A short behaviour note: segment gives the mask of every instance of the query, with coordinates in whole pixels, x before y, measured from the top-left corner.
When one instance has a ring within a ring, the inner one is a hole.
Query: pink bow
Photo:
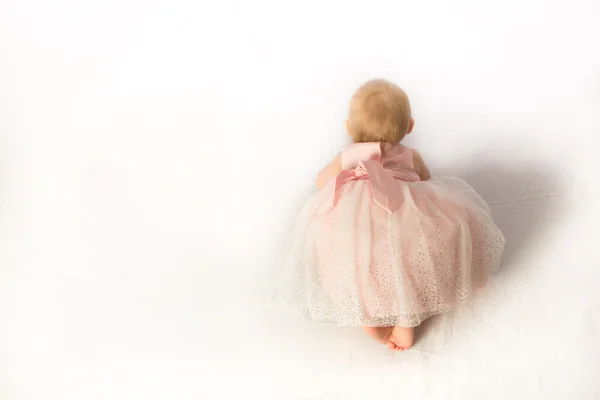
[[[408,182],[418,180],[418,178],[409,173],[405,174],[401,172],[389,170],[385,169],[381,162],[381,158],[379,154],[373,154],[369,160],[365,161],[359,162],[357,167],[341,171],[336,178],[335,183],[332,187],[334,191],[333,196],[326,196],[327,199],[333,199],[327,204],[323,204],[322,207],[318,207],[322,212],[318,214],[325,214],[335,207],[339,199],[341,187],[349,181],[368,179],[370,183],[371,194],[374,202],[384,209],[391,213],[401,206],[404,198],[402,185],[399,185],[396,179],[400,179]]]
[[[372,196],[375,203],[386,210],[391,213],[402,205],[403,197],[401,189],[391,173],[385,170],[378,156],[366,161],[362,162],[354,169],[342,171],[337,177],[335,184],[332,208],[336,205],[340,194],[340,188],[346,183],[353,180],[369,179]]]

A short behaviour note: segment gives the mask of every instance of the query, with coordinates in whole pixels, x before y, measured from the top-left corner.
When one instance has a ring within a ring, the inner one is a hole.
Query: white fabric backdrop
[[[0,396],[3,400],[100,399],[483,399],[599,399],[600,335],[598,171],[600,104],[599,2],[593,0],[417,1],[168,1],[1,0],[0,5]],[[376,345],[358,331],[319,327],[262,309],[294,209],[312,184],[315,173],[344,142],[343,125],[348,98],[357,85],[374,76],[397,81],[411,96],[418,125],[407,144],[418,147],[436,172],[462,175],[490,202],[508,240],[505,266],[471,305],[427,322],[413,351],[398,355]]]

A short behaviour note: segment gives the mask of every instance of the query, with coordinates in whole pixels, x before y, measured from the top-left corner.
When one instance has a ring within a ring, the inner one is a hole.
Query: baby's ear
[[[406,133],[406,134],[410,134],[412,131],[414,127],[415,122],[414,118],[411,118],[410,122],[409,123],[408,129]]]

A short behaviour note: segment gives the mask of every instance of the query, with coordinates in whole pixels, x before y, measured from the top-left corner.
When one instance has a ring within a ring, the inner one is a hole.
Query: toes
[[[387,344],[389,349],[396,351],[403,351],[406,350],[402,347],[398,346],[398,345],[391,341],[390,340]]]

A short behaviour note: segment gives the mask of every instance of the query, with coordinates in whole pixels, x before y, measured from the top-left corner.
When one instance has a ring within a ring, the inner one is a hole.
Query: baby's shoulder
[[[422,181],[426,181],[426,180],[430,179],[431,175],[429,170],[423,158],[420,153],[416,150],[412,149],[412,153],[413,167],[420,177]]]

